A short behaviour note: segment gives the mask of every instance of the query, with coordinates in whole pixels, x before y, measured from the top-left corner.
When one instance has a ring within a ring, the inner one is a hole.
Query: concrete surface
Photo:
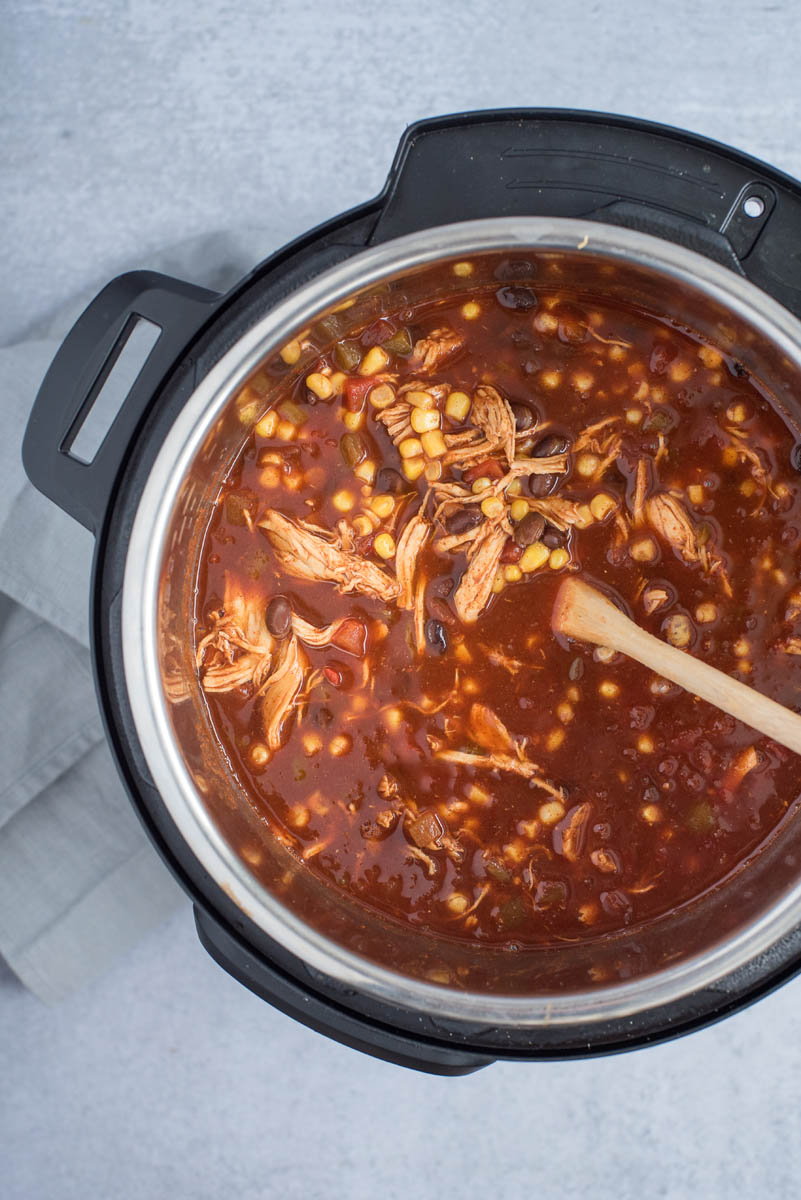
[[[0,236],[4,282],[0,342],[12,341],[67,298],[181,238],[220,228],[264,227],[264,250],[379,189],[403,125],[426,114],[476,107],[548,104],[605,109],[664,120],[729,141],[801,175],[801,94],[797,62],[801,9],[786,3],[673,4],[507,3],[206,3],[186,0],[97,0],[5,0],[0,48]],[[794,983],[745,1014],[682,1042],[614,1059],[545,1066],[497,1066],[461,1082],[428,1079],[362,1058],[306,1031],[254,999],[215,968],[196,943],[188,909],[95,985],[61,1007],[46,1010],[7,975],[0,977],[0,1194],[7,1200],[300,1197],[573,1196],[594,1198],[796,1196],[801,1172],[798,1097],[801,1087],[801,983]]]

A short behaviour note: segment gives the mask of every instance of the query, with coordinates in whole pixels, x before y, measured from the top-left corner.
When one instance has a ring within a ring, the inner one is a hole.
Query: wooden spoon
[[[552,628],[563,635],[594,644],[607,646],[628,656],[797,753],[801,754],[801,716],[709,665],[647,633],[626,616],[605,596],[590,585],[573,576],[563,582],[557,595],[552,617]]]

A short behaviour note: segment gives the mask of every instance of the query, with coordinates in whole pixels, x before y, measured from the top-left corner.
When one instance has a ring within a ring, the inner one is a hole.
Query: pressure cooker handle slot
[[[158,273],[138,270],[116,278],[101,292],[78,319],[56,355],[36,397],[23,442],[23,464],[33,485],[93,533],[98,533],[108,508],[116,479],[138,427],[170,369],[208,319],[218,298],[217,294]]]

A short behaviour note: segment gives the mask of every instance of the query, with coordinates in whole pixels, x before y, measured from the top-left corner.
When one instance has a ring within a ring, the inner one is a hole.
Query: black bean
[[[392,468],[386,467],[382,467],[377,474],[375,484],[375,491],[380,494],[398,495],[406,490],[406,485],[402,477],[399,472]]]
[[[795,471],[801,473],[801,443],[797,443],[794,447],[791,453],[791,465]]]
[[[265,619],[268,630],[276,638],[283,639],[289,634],[292,624],[292,611],[289,602],[285,596],[279,595],[273,598],[268,605]]]
[[[507,259],[500,262],[494,271],[495,278],[502,282],[516,281],[533,278],[536,274],[536,269],[532,261],[523,259]]]
[[[529,494],[533,497],[538,498],[542,498],[550,494],[558,484],[560,477],[555,474],[531,474],[527,480],[527,486]]]
[[[457,510],[446,519],[445,524],[448,533],[453,534],[462,534],[479,524],[482,518],[482,514],[478,511],[477,507],[466,507]]]
[[[568,674],[571,681],[578,681],[583,677],[585,668],[583,659],[579,657],[575,657],[571,662]]]
[[[426,640],[430,648],[437,654],[444,654],[448,649],[448,639],[446,630],[443,624],[439,621],[435,619],[429,619],[425,625],[425,632]]]
[[[500,289],[496,293],[496,299],[501,306],[507,309],[526,312],[536,307],[537,303],[537,296],[531,288],[520,285],[511,285]]]
[[[549,457],[567,452],[569,445],[568,439],[562,436],[553,434],[549,434],[542,438],[536,445],[532,451],[532,457],[540,458],[545,457]]]
[[[552,526],[548,526],[543,534],[541,539],[545,545],[551,549],[564,545],[566,538],[566,534]]]
[[[443,625],[447,627],[453,627],[457,624],[457,620],[444,600],[440,597],[436,595],[428,595],[426,598],[426,606],[430,614]]]
[[[433,594],[443,598],[449,596],[453,590],[454,582],[449,576],[442,576],[430,582],[429,589]]]
[[[517,546],[526,547],[539,540],[545,527],[545,521],[540,513],[528,512],[515,527],[513,536]]]
[[[537,417],[531,407],[523,403],[517,402],[512,402],[510,406],[515,420],[516,432],[526,432],[537,424]]]

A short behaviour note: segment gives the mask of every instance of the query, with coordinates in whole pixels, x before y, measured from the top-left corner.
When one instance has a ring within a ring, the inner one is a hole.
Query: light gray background
[[[0,344],[11,342],[75,293],[130,266],[145,266],[158,248],[201,232],[246,226],[264,228],[263,250],[379,190],[403,125],[421,116],[467,108],[543,104],[607,109],[671,122],[736,144],[801,175],[799,41],[801,10],[789,3],[580,3],[378,3],[204,4],[193,0],[113,0],[82,6],[69,0],[5,0],[0,38],[0,241],[4,281]],[[0,1194],[7,1200],[161,1197],[295,1197],[508,1196],[665,1197],[796,1196],[801,1172],[798,1101],[801,1084],[801,981],[722,1025],[674,1044],[608,1060],[537,1066],[500,1065],[462,1082],[430,1079],[371,1061],[315,1036],[259,1002],[216,969],[195,941],[188,907],[102,980],[54,1010],[40,1005],[0,969]]]

